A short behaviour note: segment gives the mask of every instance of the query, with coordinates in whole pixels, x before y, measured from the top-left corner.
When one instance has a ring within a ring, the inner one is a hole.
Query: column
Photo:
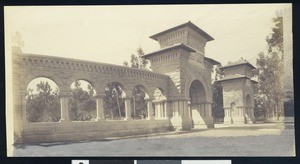
[[[132,119],[131,116],[131,98],[125,98],[125,119],[123,120],[131,120]]]
[[[104,104],[103,97],[105,96],[97,96],[96,99],[96,104],[97,116],[96,120],[98,121],[102,121],[105,120],[104,113]]]
[[[183,108],[184,106],[183,111],[183,117],[188,117],[189,118],[188,114],[189,116],[188,108],[188,100],[184,100],[183,103]]]
[[[168,117],[167,110],[167,101],[164,101],[163,106],[164,104],[164,117],[167,118]]]
[[[190,101],[187,101],[188,105],[188,117],[191,118],[191,105]]]
[[[60,98],[61,104],[61,117],[60,122],[66,122],[70,121],[68,107],[68,103],[69,99],[72,95],[72,93],[70,92],[62,92],[60,93],[61,99]]]
[[[183,101],[181,100],[179,100],[179,116],[183,116]]]
[[[148,99],[150,100],[147,100],[147,114],[148,112],[147,120],[153,120],[153,113],[152,104],[152,100]]]
[[[157,102],[156,105],[157,109],[156,107],[157,114],[157,118],[161,118],[161,107],[159,102]]]
[[[174,107],[175,115],[173,116],[178,117],[179,115],[179,111],[178,107],[179,107],[178,101],[175,101],[174,103]]]

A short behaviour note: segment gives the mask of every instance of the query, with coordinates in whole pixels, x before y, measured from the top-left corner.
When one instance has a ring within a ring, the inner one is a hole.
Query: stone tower
[[[214,64],[215,65],[220,63],[210,58],[205,57],[205,49],[206,43],[213,40],[211,36],[195,25],[192,22],[188,22],[166,30],[151,36],[150,37],[159,43],[161,49],[157,51],[144,55],[143,57],[151,61],[152,71],[170,76],[170,82],[167,96],[168,100],[167,108],[168,114],[171,118],[171,123],[175,129],[180,129],[187,130],[192,128],[213,127],[213,121],[211,113],[212,98],[211,87],[211,70]]]
[[[254,123],[255,119],[254,114],[254,102],[253,98],[254,96],[253,85],[258,82],[250,79],[253,77],[253,73],[254,66],[247,62],[235,62],[222,67],[221,69],[225,74],[224,78],[220,79],[221,84],[223,88],[223,97],[224,113],[225,115],[224,120],[224,124],[250,124]]]

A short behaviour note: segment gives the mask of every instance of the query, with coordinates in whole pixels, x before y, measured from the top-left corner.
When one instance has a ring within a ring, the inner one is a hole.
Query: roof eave
[[[163,31],[153,35],[148,38],[150,38],[157,41],[159,40],[157,38],[162,35],[176,29],[186,26],[188,26],[204,37],[207,39],[207,42],[214,40],[214,38],[212,37],[207,33],[191,22],[189,20],[189,22],[179,25]]]
[[[147,57],[155,55],[166,51],[169,51],[176,48],[180,48],[180,47],[188,51],[192,52],[196,52],[194,49],[188,46],[183,44],[178,44],[180,45],[176,45],[172,47],[168,47],[168,48],[157,51],[147,54],[146,54],[141,57],[147,58]]]

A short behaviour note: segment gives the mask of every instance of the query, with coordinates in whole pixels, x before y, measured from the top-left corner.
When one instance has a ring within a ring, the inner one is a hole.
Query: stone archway
[[[204,85],[198,80],[196,79],[197,80],[193,80],[189,88],[189,99],[190,97],[189,109],[191,114],[192,122],[192,127],[196,129],[200,128],[204,128],[208,127],[211,123],[211,103],[206,101],[207,100],[207,96]]]

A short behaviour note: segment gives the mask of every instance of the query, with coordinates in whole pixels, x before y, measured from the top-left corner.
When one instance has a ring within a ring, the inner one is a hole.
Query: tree
[[[132,114],[133,118],[137,117],[142,115],[142,116],[146,117],[147,113],[147,105],[145,99],[145,92],[142,88],[141,86],[138,86],[134,88],[133,93],[132,108]],[[144,56],[145,54],[142,48],[140,47],[136,50],[137,55],[133,54],[131,54],[130,66],[133,68],[149,70],[147,66],[149,62],[147,59],[142,58],[143,54]],[[128,62],[124,61],[124,63],[123,63],[125,66],[129,66]]]
[[[223,89],[221,85],[221,83],[217,82],[224,74],[219,68],[220,67],[216,65],[216,67],[215,65],[212,71],[213,73],[212,83],[213,82],[212,86],[213,90],[213,94],[212,96],[213,100],[212,109],[212,113],[215,120],[215,121],[219,121],[217,120],[224,118],[223,100]]]
[[[148,70],[147,66],[149,62],[147,59],[142,58],[143,54],[144,56],[145,54],[142,48],[140,47],[139,47],[136,52],[137,52],[137,55],[133,54],[131,54],[130,66],[133,67],[131,68],[146,69]],[[122,63],[126,66],[129,66],[128,62],[126,61],[125,61]]]
[[[29,89],[28,92],[26,99],[26,112],[27,120],[30,122],[58,122],[60,119],[60,101],[58,91],[58,89],[57,89],[53,91],[51,87],[48,82],[41,81],[41,82],[37,84],[37,93],[33,93],[33,89]]]
[[[105,104],[105,109],[106,115],[108,115],[111,119],[115,119],[117,115],[118,116],[117,119],[119,119],[125,116],[125,105],[123,97],[124,97],[122,89],[118,82],[112,82],[111,84],[110,82],[105,90],[105,96],[104,100]]]
[[[257,62],[258,78],[259,83],[258,84],[258,95],[254,96],[257,98],[255,101],[260,102],[260,106],[265,108],[264,111],[267,119],[271,119],[274,117],[278,118],[284,115],[283,108],[284,95],[283,80],[284,73],[283,66],[283,33],[282,18],[278,17],[273,19],[274,24],[275,22],[275,27],[272,28],[272,33],[266,37],[266,41],[268,45],[268,54],[266,55],[262,52],[258,54]]]
[[[71,120],[82,121],[88,121],[92,120],[95,116],[96,110],[96,103],[94,99],[93,100],[94,95],[94,91],[93,87],[89,84],[88,83],[87,90],[83,90],[83,89],[81,86],[81,82],[77,80],[76,80],[74,84],[74,88],[71,89],[72,93],[72,96],[69,102],[69,108]]]
[[[147,115],[147,103],[145,99],[146,95],[146,94],[142,86],[138,85],[133,90],[133,99],[131,105],[132,103],[132,117],[134,118],[142,116],[142,118],[145,118]]]
[[[263,105],[265,108],[266,117],[269,119],[273,117],[277,117],[278,118],[283,115],[283,103],[284,99],[283,80],[282,78],[283,74],[283,63],[278,53],[276,52],[272,52],[267,55],[266,56],[263,52],[259,54],[259,58],[257,60],[257,64],[259,72],[258,79],[259,83],[258,84],[258,92],[259,96],[258,97],[263,100],[256,100],[259,101],[264,102]]]

